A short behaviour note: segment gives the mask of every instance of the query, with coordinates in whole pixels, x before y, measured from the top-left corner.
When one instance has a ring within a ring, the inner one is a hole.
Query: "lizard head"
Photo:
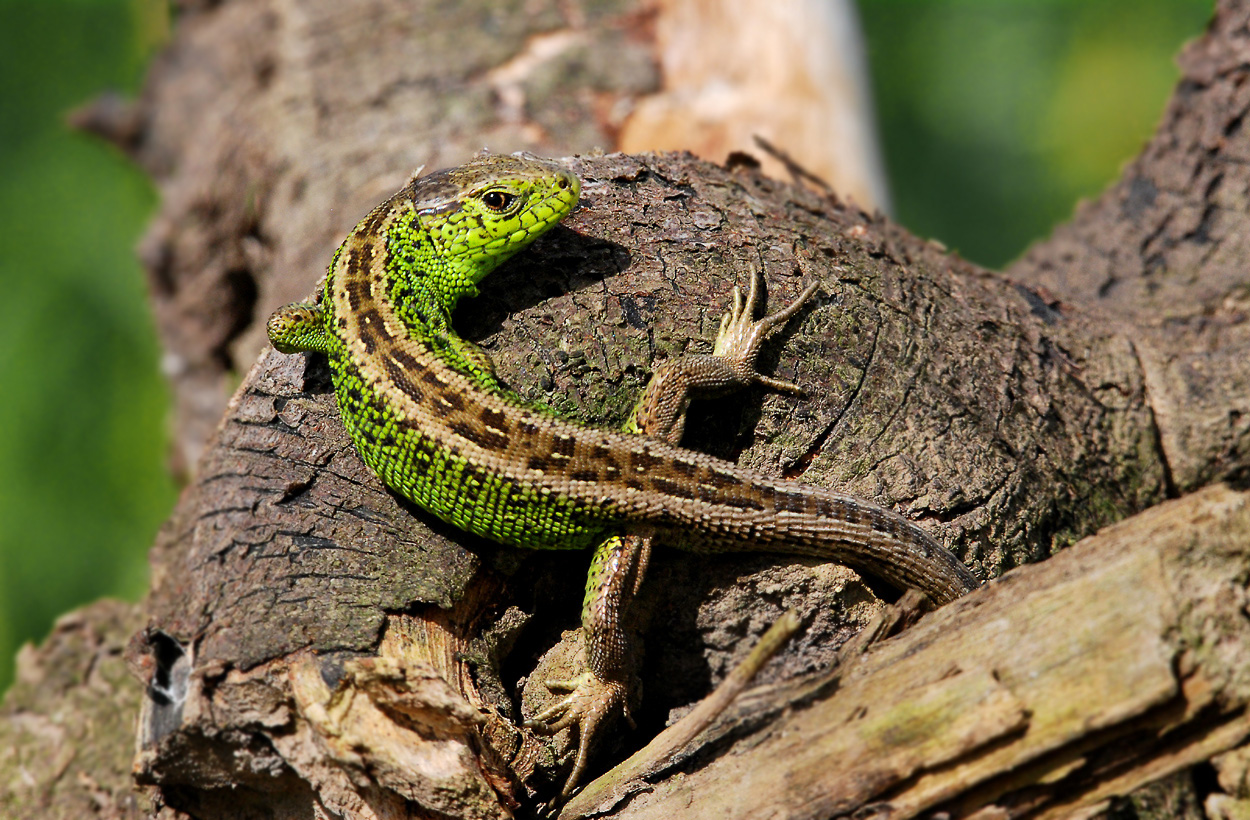
[[[437,269],[438,287],[451,302],[460,296],[476,294],[476,284],[494,269],[565,218],[577,205],[581,185],[576,175],[554,163],[529,155],[484,155],[458,167],[413,180],[408,191],[418,223],[432,246],[431,272]]]

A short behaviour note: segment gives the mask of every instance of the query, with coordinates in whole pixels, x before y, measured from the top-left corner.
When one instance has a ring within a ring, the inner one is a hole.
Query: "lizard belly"
[[[459,528],[500,543],[535,549],[592,549],[612,533],[612,518],[534,484],[509,478],[486,466],[476,464],[457,449],[442,445],[401,419],[390,404],[376,397],[351,365],[341,360],[331,364],[334,383],[344,423],[362,460],[395,492],[443,520]]]

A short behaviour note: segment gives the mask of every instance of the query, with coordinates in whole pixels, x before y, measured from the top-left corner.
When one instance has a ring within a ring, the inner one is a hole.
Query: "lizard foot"
[[[578,747],[572,770],[562,791],[561,797],[569,797],[584,772],[595,740],[600,731],[610,725],[617,715],[622,715],[633,728],[635,724],[630,714],[627,688],[619,682],[603,680],[589,670],[572,679],[546,681],[549,690],[570,694],[524,723],[526,727],[540,734],[551,735],[570,727],[575,727],[578,735]]]
[[[760,346],[771,331],[794,315],[819,287],[819,282],[810,283],[794,301],[781,310],[758,320],[752,319],[759,302],[761,277],[759,270],[753,270],[749,293],[744,302],[741,290],[735,286],[733,294],[733,305],[723,317],[714,347],[713,355],[732,361],[743,376],[746,383],[758,383],[783,392],[802,393],[801,387],[791,382],[774,378],[755,372],[755,362]]]

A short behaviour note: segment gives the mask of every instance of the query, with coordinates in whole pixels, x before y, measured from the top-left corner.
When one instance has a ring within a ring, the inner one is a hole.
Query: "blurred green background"
[[[145,551],[174,500],[175,488],[164,467],[169,393],[158,373],[159,352],[133,247],[156,203],[150,184],[112,148],[64,128],[64,112],[104,90],[136,93],[146,61],[167,35],[170,13],[164,0],[0,0],[0,373],[0,692],[10,683],[16,647],[46,635],[56,616],[104,594],[137,599],[146,589]],[[1177,75],[1172,59],[1183,42],[1202,32],[1214,0],[860,0],[897,218],[918,233],[939,238],[975,261],[998,268],[1070,214],[1078,198],[1096,195],[1151,134]]]
[[[1201,34],[1213,11],[1215,0],[858,0],[875,90],[879,128],[891,181],[895,218],[918,234],[939,239],[971,260],[999,269],[1072,213],[1077,200],[1097,195],[1152,134],[1179,73],[1174,60],[1183,43]]]
[[[133,0],[1,0],[0,5],[0,390],[0,691],[12,680],[14,652],[22,642],[45,637],[57,615],[106,594],[138,600],[146,586],[145,553],[174,500],[175,488],[164,467],[169,394],[158,372],[159,351],[134,246],[157,202],[150,184],[117,151],[97,140],[70,133],[63,123],[66,110],[107,89],[136,92],[147,59],[167,28],[165,3]]]

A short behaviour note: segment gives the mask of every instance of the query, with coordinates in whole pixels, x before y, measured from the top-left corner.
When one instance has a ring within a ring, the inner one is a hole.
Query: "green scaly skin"
[[[548,683],[571,694],[526,724],[548,734],[572,725],[580,737],[566,795],[584,770],[594,738],[617,716],[628,716],[630,655],[621,617],[642,579],[652,540],[699,551],[752,550],[808,555],[849,564],[944,603],[974,588],[978,581],[959,561],[914,524],[871,503],[818,487],[776,479],[678,446],[689,399],[760,384],[787,391],[798,388],[755,372],[759,344],[815,291],[814,284],[794,303],[774,315],[753,321],[758,279],[745,302],[737,291],[711,356],[686,357],[659,367],[623,432],[584,427],[525,405],[497,379],[487,355],[451,329],[451,312],[460,298],[475,295],[482,278],[566,217],[578,203],[578,178],[554,163],[527,156],[487,156],[413,181],[362,219],[337,251],[315,302],[288,305],[272,315],[267,329],[275,348],[283,352],[318,351],[327,354],[343,420],[363,460],[388,486],[433,514],[466,531],[506,544],[543,549],[595,549],[583,607],[586,670],[571,680]]]

